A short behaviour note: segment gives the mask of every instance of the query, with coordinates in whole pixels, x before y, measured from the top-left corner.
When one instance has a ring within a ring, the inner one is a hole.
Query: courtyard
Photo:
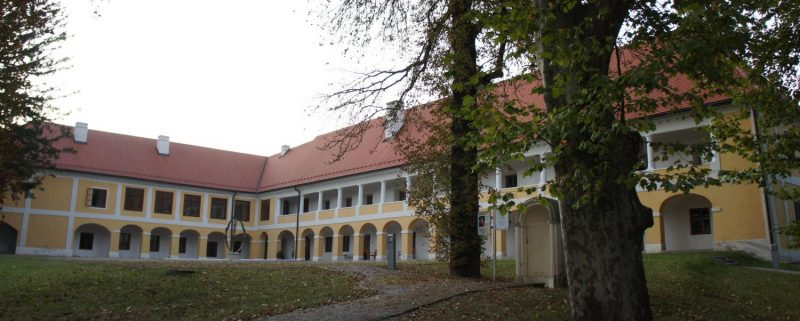
[[[454,279],[448,276],[446,264],[441,262],[402,262],[397,271],[388,270],[383,263],[306,263],[160,260],[109,260],[56,258],[21,256],[0,256],[0,319],[5,320],[269,320],[453,320],[569,320],[569,310],[566,290],[513,284],[514,261],[498,261],[498,282],[492,282],[490,264],[484,264],[481,280]],[[644,259],[655,320],[799,320],[800,310],[795,298],[800,294],[800,274],[784,273],[753,269],[767,267],[767,263],[736,252],[699,252],[646,255]],[[784,265],[786,270],[800,271],[800,265]]]

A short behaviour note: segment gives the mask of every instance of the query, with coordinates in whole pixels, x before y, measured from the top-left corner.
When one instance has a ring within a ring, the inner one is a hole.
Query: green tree
[[[29,190],[39,185],[42,178],[36,175],[37,170],[52,166],[60,151],[53,143],[69,132],[60,130],[50,123],[50,118],[57,109],[50,104],[56,90],[42,83],[43,77],[56,72],[64,59],[54,59],[52,52],[65,37],[62,26],[63,17],[59,3],[47,0],[0,0],[0,199],[10,196],[15,200]]]
[[[444,206],[427,208],[433,213],[445,213],[446,229],[455,230],[451,216],[464,220],[462,227],[474,232],[474,207],[469,216],[456,214],[462,203],[477,201],[476,174],[522,156],[535,144],[544,143],[551,147],[545,163],[531,163],[527,175],[553,165],[557,174],[546,187],[559,200],[572,314],[574,320],[652,320],[641,255],[644,230],[653,225],[652,211],[640,204],[636,188],[687,192],[696,187],[734,183],[758,183],[766,186],[772,178],[788,177],[800,167],[795,147],[800,141],[798,103],[798,76],[800,8],[795,1],[634,1],[521,0],[471,2],[467,11],[455,10],[460,1],[345,1],[333,21],[352,28],[345,34],[361,42],[371,40],[371,34],[397,44],[410,63],[399,69],[370,73],[333,97],[340,98],[332,109],[354,107],[364,115],[381,110],[373,106],[378,94],[399,83],[402,88],[400,97],[417,90],[440,98],[441,114],[421,158],[440,162],[440,166],[416,166],[433,181],[429,199],[444,199]],[[696,121],[711,120],[706,130],[714,138],[699,146],[676,143],[658,145],[661,155],[680,152],[709,158],[713,153],[734,153],[758,166],[710,175],[712,170],[692,163],[675,165],[665,172],[639,172],[642,135],[656,126],[649,117],[630,117],[686,109]],[[474,35],[472,48],[441,39],[442,28],[448,34]],[[739,111],[729,115],[707,102],[713,97],[726,97]],[[468,172],[457,170],[452,159],[441,155],[459,155],[472,166]],[[511,77],[501,83],[486,82],[499,66]],[[691,81],[691,88],[677,88],[670,80],[681,76]],[[754,132],[740,125],[752,116],[759,129]],[[541,95],[543,103],[538,105],[520,97],[532,94]],[[442,198],[435,192],[437,184],[448,187]],[[465,133],[452,130],[463,125],[471,129]],[[511,206],[499,202],[497,207],[506,212]],[[796,196],[797,192],[779,191],[782,196]],[[451,261],[459,259],[459,253],[450,252]],[[460,24],[459,18],[466,18],[470,23]],[[450,244],[461,241],[449,236]]]

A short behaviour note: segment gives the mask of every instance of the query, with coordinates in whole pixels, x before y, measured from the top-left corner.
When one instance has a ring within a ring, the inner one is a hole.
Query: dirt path
[[[499,282],[495,283],[484,281],[445,278],[418,282],[398,282],[394,284],[385,281],[387,277],[397,277],[402,278],[407,276],[406,272],[389,270],[384,267],[365,265],[331,265],[326,268],[350,274],[355,274],[362,278],[358,286],[378,291],[377,295],[352,301],[303,310],[299,310],[280,315],[272,316],[261,320],[378,320],[404,312],[419,306],[428,304],[463,292],[508,286],[510,284]]]

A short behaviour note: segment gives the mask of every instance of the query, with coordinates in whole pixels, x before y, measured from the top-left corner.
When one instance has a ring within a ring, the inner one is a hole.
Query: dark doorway
[[[208,243],[207,241],[207,257],[211,257],[216,258],[217,256],[217,246],[218,248],[217,242],[213,242],[209,241]]]
[[[305,239],[305,257],[304,257],[306,261],[310,261],[311,259],[311,244],[312,240],[311,237],[306,236]]]
[[[18,238],[18,234],[17,230],[12,227],[4,222],[0,222],[0,254],[15,254],[17,238]]]
[[[367,234],[365,235],[364,236],[364,249],[363,258],[364,260],[368,260],[370,257],[371,250],[370,246],[371,240],[371,235]]]

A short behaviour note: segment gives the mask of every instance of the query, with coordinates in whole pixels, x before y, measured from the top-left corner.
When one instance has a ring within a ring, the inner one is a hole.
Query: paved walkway
[[[380,279],[391,274],[401,274],[406,272],[389,270],[383,267],[364,265],[332,265],[326,268],[352,274],[356,274],[363,278],[358,286],[379,291],[376,295],[356,300],[304,310],[298,310],[285,314],[268,317],[262,320],[360,320],[380,320],[403,313],[417,307],[435,302],[465,292],[510,286],[510,283],[481,281],[464,279],[443,279],[432,282],[420,282],[408,284],[387,284]]]

